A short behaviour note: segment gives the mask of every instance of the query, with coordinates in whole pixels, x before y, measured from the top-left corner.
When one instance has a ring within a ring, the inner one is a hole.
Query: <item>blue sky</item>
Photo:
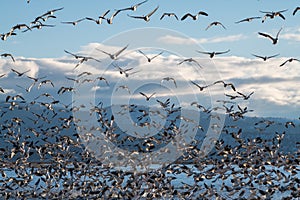
[[[89,21],[84,21],[75,26],[59,23],[62,21],[71,21],[86,17],[97,17],[108,9],[112,10],[127,7],[141,1],[123,1],[119,0],[105,1],[98,1],[94,0],[86,1],[42,1],[32,0],[29,5],[25,1],[15,0],[11,0],[1,5],[0,33],[7,32],[14,25],[20,23],[29,23],[38,16],[49,10],[56,8],[64,7],[64,9],[56,13],[57,18],[48,20],[46,24],[54,24],[54,28],[46,28],[43,30],[37,30],[20,34],[1,43],[1,50],[10,52],[17,56],[32,57],[58,57],[64,54],[63,50],[68,49],[75,51],[79,51],[80,47],[92,42],[101,42],[111,36],[130,29],[146,27],[160,27],[175,30],[194,38],[201,38],[222,37],[231,35],[233,36],[242,34],[245,38],[238,41],[207,44],[204,47],[209,50],[212,49],[220,50],[230,48],[232,50],[231,54],[250,57],[250,53],[262,53],[266,54],[279,53],[284,56],[296,56],[300,49],[299,42],[292,42],[282,39],[277,46],[270,45],[269,41],[258,37],[257,32],[260,31],[274,34],[280,27],[284,27],[282,34],[289,32],[298,28],[299,15],[292,16],[293,9],[298,6],[296,1],[278,1],[254,0],[241,2],[237,0],[225,1],[216,0],[210,1],[199,0],[184,1],[176,0],[171,3],[168,1],[162,1],[150,0],[145,4],[139,7],[132,15],[142,15],[149,12],[159,5],[159,9],[152,17],[150,22],[146,23],[141,20],[130,19],[126,14],[131,12],[120,13],[115,19],[112,25],[104,24],[99,26]],[[269,11],[279,11],[278,10],[289,9],[284,13],[286,20],[276,18],[263,23],[259,20],[249,23],[235,24],[234,22],[247,17],[258,16],[263,16],[258,10]],[[172,18],[167,18],[161,21],[159,19],[163,12],[175,12],[179,17],[188,12],[195,13],[201,10],[206,12],[210,15],[208,17],[200,16],[198,21],[187,20],[185,21],[177,21]],[[204,30],[208,24],[213,21],[221,21],[227,28],[227,30],[217,27],[213,27],[207,31]],[[290,51],[291,47],[295,50]]]
[[[235,84],[241,92],[246,93],[255,92],[249,102],[239,102],[256,110],[249,115],[255,116],[299,118],[300,92],[297,86],[300,85],[299,62],[295,61],[282,68],[278,66],[287,59],[291,57],[300,59],[299,55],[300,49],[300,11],[293,16],[292,11],[300,5],[298,1],[262,0],[251,0],[247,1],[233,0],[228,1],[214,0],[195,0],[185,1],[181,0],[167,1],[149,0],[134,12],[128,11],[119,13],[114,19],[113,24],[108,24],[104,21],[101,25],[85,20],[75,26],[60,23],[66,21],[73,21],[87,17],[96,18],[107,10],[111,10],[108,17],[117,9],[125,8],[142,1],[125,1],[121,0],[101,1],[97,0],[83,1],[51,0],[33,0],[28,4],[23,0],[10,0],[2,4],[0,10],[0,33],[6,33],[16,24],[28,24],[38,16],[50,10],[63,7],[63,9],[55,13],[56,19],[48,19],[45,23],[56,27],[45,27],[40,30],[34,30],[23,33],[17,30],[17,35],[9,37],[6,41],[0,40],[0,53],[11,53],[16,59],[15,64],[8,58],[0,58],[0,74],[6,74],[0,81],[0,86],[6,90],[5,94],[0,94],[0,98],[4,99],[7,94],[19,94],[26,95],[10,78],[16,75],[9,70],[13,68],[21,71],[30,70],[27,74],[34,77],[46,75],[59,85],[66,84],[65,76],[71,76],[76,77],[81,71],[91,71],[95,73],[104,73],[110,81],[115,83],[115,87],[127,81],[113,68],[106,70],[99,69],[98,62],[90,61],[82,64],[77,71],[73,70],[76,60],[71,56],[65,53],[64,50],[76,53],[91,55],[101,60],[102,64],[111,62],[106,55],[95,51],[96,48],[114,52],[128,44],[130,49],[154,47],[158,49],[148,53],[157,53],[163,49],[164,53],[153,62],[152,71],[148,68],[146,72],[153,73],[153,77],[146,73],[143,78],[132,76],[132,84],[139,84],[156,81],[160,83],[162,77],[174,75],[183,87],[177,91],[178,96],[192,97],[193,93],[186,92],[183,84],[192,80],[198,83],[210,83],[222,79]],[[200,73],[188,68],[172,71],[181,58],[175,57],[174,52],[183,57],[199,58],[204,67]],[[278,11],[287,9],[284,14],[286,21],[280,18],[268,19],[263,24],[260,19],[238,24],[234,23],[248,17],[264,16],[260,11]],[[188,19],[181,21],[166,17],[162,20],[158,20],[164,12],[175,12],[180,19],[186,13],[196,13],[200,11],[208,12],[208,16],[201,16],[195,21]],[[128,53],[129,58],[119,61],[122,65],[140,64],[142,68],[136,67],[136,71],[143,70],[145,58],[135,51]],[[160,6],[149,22],[128,17],[127,14],[136,15],[143,15],[148,13],[158,6]],[[223,51],[230,49],[229,53],[209,59],[207,55],[198,54],[195,50],[208,51]],[[280,28],[284,28],[279,36],[279,44],[273,45],[271,40],[258,35],[260,31],[275,36]],[[99,86],[88,86],[82,89],[89,92],[98,90],[106,95],[112,92],[117,88],[107,88]],[[213,88],[204,99],[209,96],[215,98],[228,92],[222,88]],[[251,55],[255,54],[268,56],[276,54],[281,55],[265,62]],[[226,30],[219,26],[204,30],[213,21],[219,21],[225,26]],[[30,85],[29,80],[21,78],[19,84]],[[33,90],[33,96],[41,95],[42,90]],[[44,87],[56,94],[58,88]],[[137,91],[131,98],[141,99]],[[186,99],[181,100],[188,105]],[[167,85],[173,91],[172,85]],[[178,70],[183,74],[177,75]],[[144,73],[138,72],[139,77]],[[165,70],[160,69],[163,64]],[[126,93],[121,93],[120,98]],[[166,94],[160,96],[166,98]]]

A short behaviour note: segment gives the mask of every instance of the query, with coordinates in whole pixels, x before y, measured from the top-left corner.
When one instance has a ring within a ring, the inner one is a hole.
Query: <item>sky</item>
[[[218,80],[234,83],[238,90],[247,94],[254,92],[249,101],[240,101],[240,103],[254,110],[249,116],[298,118],[300,114],[300,92],[298,87],[300,80],[300,62],[294,61],[282,67],[278,66],[290,57],[300,59],[299,53],[300,49],[300,11],[293,16],[293,12],[296,7],[300,6],[299,1],[261,0],[252,0],[246,1],[234,0],[226,1],[216,0],[164,1],[150,0],[138,7],[136,11],[128,11],[120,12],[113,20],[113,24],[107,24],[105,20],[101,26],[86,19],[74,26],[60,22],[73,21],[87,17],[95,18],[108,10],[108,17],[116,10],[128,7],[142,1],[125,1],[121,0],[101,1],[92,0],[88,1],[44,0],[45,1],[31,0],[29,4],[24,0],[10,0],[2,4],[0,10],[0,33],[7,33],[14,25],[24,23],[29,25],[37,17],[52,9],[63,8],[55,13],[56,19],[49,19],[44,23],[55,27],[43,27],[42,29],[23,32],[16,30],[17,35],[9,37],[6,41],[0,41],[0,53],[10,53],[15,57],[16,63],[5,57],[0,57],[0,74],[6,74],[0,80],[0,86],[5,89],[6,94],[0,94],[3,100],[7,94],[19,94],[26,95],[23,90],[16,86],[16,82],[10,78],[16,75],[9,69],[13,68],[21,71],[30,70],[26,75],[37,77],[45,75],[59,85],[72,82],[66,80],[65,75],[74,77],[84,71],[90,71],[102,74],[113,83],[114,88],[105,87],[102,82],[98,86],[78,85],[84,92],[97,91],[96,95],[106,95],[112,93],[116,95],[115,100],[121,99],[122,95],[115,92],[116,87],[126,84],[133,84],[136,88],[131,97],[141,99],[140,91],[147,90],[145,83],[161,82],[161,78],[169,76],[175,77],[179,86],[177,91],[169,82],[164,82],[167,91],[178,97],[185,96],[181,101],[184,105],[189,105],[194,94],[196,88],[190,84],[190,80],[203,84],[210,84]],[[120,59],[118,64],[133,68],[137,73],[132,75],[130,81],[122,75],[111,73],[116,71],[114,67],[107,67],[111,61],[106,55],[96,50],[96,48],[111,52],[120,50],[128,44],[127,58]],[[268,19],[262,24],[262,19],[257,19],[250,22],[234,23],[248,17],[265,16],[259,11],[278,11],[288,9],[282,13],[286,17],[285,21],[279,17]],[[224,94],[236,94],[222,87],[213,86],[207,94],[203,94],[204,104],[213,99],[223,98]],[[160,20],[161,15],[165,12],[174,12],[180,18],[187,13],[195,14],[200,11],[206,12],[209,16],[199,16],[198,20],[187,19],[183,21],[170,17]],[[100,65],[95,59],[84,63],[78,68],[73,71],[76,60],[63,50],[94,57],[102,61]],[[186,64],[179,70],[177,64],[184,58],[191,58],[199,59],[204,68],[195,70],[193,66]],[[278,44],[273,45],[270,39],[259,36],[258,32],[268,33],[273,36],[281,29]],[[165,52],[150,63],[146,62],[144,57],[135,50],[141,49],[150,55]],[[211,59],[206,55],[197,53],[196,50],[203,51],[224,51],[231,49],[227,54],[218,55]],[[149,22],[132,18],[126,15],[140,16],[150,12],[158,6],[158,10],[152,15]],[[252,54],[267,56],[281,54],[276,57],[266,61],[256,58]],[[227,29],[218,26],[213,26],[205,30],[208,25],[215,21],[221,22]],[[30,81],[19,76],[18,83],[25,87]],[[54,95],[59,96],[53,88],[46,86],[43,92],[53,90]],[[165,100],[167,93],[160,90],[160,97]],[[39,95],[43,90],[33,90],[34,95]],[[81,94],[80,98],[84,97],[88,95]]]

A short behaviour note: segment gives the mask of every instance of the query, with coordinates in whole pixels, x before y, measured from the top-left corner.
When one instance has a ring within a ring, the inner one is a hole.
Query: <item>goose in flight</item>
[[[211,23],[210,23],[205,30],[208,30],[211,26],[215,26],[219,25],[222,26],[226,31],[226,28],[221,22],[215,21]]]
[[[12,68],[11,71],[12,71],[17,74],[18,77],[20,77],[24,75],[26,73],[30,71],[30,69],[23,72],[20,72]]]
[[[195,59],[191,58],[186,58],[188,59],[185,59],[179,62],[177,65],[180,65],[185,62],[189,62],[192,63],[190,62],[196,63],[201,69],[202,67]]]
[[[190,14],[192,13],[186,13],[181,19],[181,21],[185,20],[188,16],[189,17],[193,19],[193,20],[197,20],[200,14],[201,15],[208,16],[208,14],[206,12],[200,11],[195,15]]]
[[[94,21],[96,24],[102,24],[102,19],[106,19],[105,16],[111,11],[109,10],[108,10],[100,16],[99,15],[98,19],[95,19],[90,17],[86,17],[86,20]]]
[[[273,12],[267,11],[260,11],[261,13],[265,13],[265,15],[262,21],[263,24],[268,17],[271,19],[272,19],[278,16],[282,18],[284,21],[285,19],[285,18],[282,13],[287,11],[287,9],[283,10],[274,12],[272,11]]]
[[[8,53],[4,53],[0,55],[2,57],[10,57],[14,63],[15,61],[15,60],[12,54]]]
[[[255,19],[259,19],[262,17],[248,17],[250,18],[246,18],[236,22],[234,23],[248,22],[250,22]]]
[[[299,9],[300,11],[300,7],[296,7],[293,12],[293,14],[294,16]]]
[[[209,58],[212,58],[216,55],[228,53],[230,50],[229,48],[227,51],[219,52],[205,52],[196,50],[198,53],[207,54],[211,57]]]
[[[35,28],[38,29],[42,29],[42,27],[53,27],[56,25],[52,25],[42,24],[40,21],[39,24],[35,25],[31,27],[29,28],[31,29],[26,29],[21,32],[28,32],[26,31],[31,30]]]
[[[64,7],[60,7],[62,8],[59,8],[47,11],[47,12],[40,16],[53,15],[54,15],[54,12],[59,11],[63,9],[64,9]]]
[[[113,66],[118,69],[120,74],[125,74],[126,78],[128,76],[127,72],[128,74],[128,70],[129,71],[133,69],[133,68],[124,69],[117,65],[113,63],[112,64]]]
[[[85,57],[83,56],[76,54],[70,52],[66,50],[63,51],[66,53],[72,55],[75,59],[79,59]]]
[[[177,89],[177,84],[174,78],[170,77],[166,77],[161,80],[161,84],[165,81],[173,81],[174,84]]]
[[[148,101],[149,101],[151,97],[152,97],[157,93],[155,92],[150,95],[149,96],[142,92],[138,92],[147,99],[145,100]]]
[[[137,51],[142,54],[142,55],[146,57],[147,61],[150,62],[155,58],[162,54],[163,52],[163,51],[158,54],[156,54],[156,55],[152,57],[148,57],[145,53],[140,50]]]
[[[220,83],[222,83],[224,87],[225,88],[229,86],[229,88],[230,86],[233,91],[237,91],[236,90],[235,86],[231,83],[226,83],[222,80],[218,80],[220,81],[216,81],[212,84],[214,85]]]
[[[272,56],[262,56],[254,54],[251,54],[254,56],[258,58],[264,59],[262,60],[265,61],[268,59],[279,56],[281,54],[270,55]]]
[[[119,89],[127,90],[130,95],[131,93],[129,87],[126,85],[121,85],[119,86],[115,89],[116,93]]]
[[[13,35],[17,35],[17,34],[13,32],[10,32],[6,33],[0,34],[1,40],[5,41],[5,39],[6,41],[8,37]]]
[[[127,45],[120,50],[112,54],[113,53],[109,53],[100,49],[97,48],[97,50],[102,52],[103,53],[108,55],[112,60],[116,60],[121,53],[126,50],[129,45]]]
[[[281,67],[288,63],[289,62],[296,61],[300,62],[300,60],[295,58],[289,58],[289,59],[282,63],[280,66]]]
[[[248,100],[251,96],[252,94],[253,96],[254,92],[253,90],[250,94],[247,94],[247,95],[240,92],[237,92],[238,94],[242,96],[244,100]]]
[[[278,37],[282,29],[281,27],[280,29],[277,33],[275,38],[266,33],[258,32],[258,34],[264,37],[271,39],[273,44],[275,44],[273,45],[277,44],[278,40]]]
[[[156,8],[146,15],[142,16],[136,16],[128,15],[129,17],[138,19],[142,19],[147,22],[151,21],[150,20],[150,17],[158,10],[159,6],[156,7]]]
[[[113,21],[114,17],[122,10],[116,10],[112,15],[110,18],[106,18],[108,24],[113,24]]]
[[[144,0],[146,1],[143,1],[134,5],[131,6],[131,7],[120,9],[120,11],[126,11],[127,10],[136,11],[139,6],[147,2],[149,0]]]
[[[163,13],[161,17],[160,18],[161,21],[165,16],[171,17],[173,16],[177,19],[175,20],[179,20],[176,14],[174,13]]]
[[[190,81],[192,84],[198,87],[200,91],[203,91],[206,87],[207,89],[208,85],[204,86],[200,86],[200,85],[193,81]]]
[[[14,26],[13,26],[10,31],[10,32],[14,32],[14,30],[18,30],[16,29],[20,30],[24,28],[26,28],[30,30],[32,29],[26,24],[18,24]]]
[[[60,23],[67,24],[73,24],[71,25],[75,26],[80,22],[86,19],[87,18],[81,18],[81,19],[74,21],[68,21],[62,22]]]
[[[82,56],[82,57],[79,62],[75,65],[74,69],[75,69],[81,64],[84,62],[87,62],[89,60],[94,60],[98,62],[102,62],[101,61],[92,57],[90,57]]]

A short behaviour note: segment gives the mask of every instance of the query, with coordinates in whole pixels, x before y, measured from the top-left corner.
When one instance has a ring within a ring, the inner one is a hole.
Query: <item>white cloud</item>
[[[27,75],[38,77],[46,76],[54,82],[56,88],[48,87],[43,87],[39,91],[36,86],[32,89],[32,93],[35,97],[43,92],[43,89],[50,93],[56,94],[60,86],[72,86],[73,82],[65,78],[65,76],[70,76],[81,80],[87,78],[95,79],[98,75],[105,77],[109,83],[109,88],[104,81],[86,83],[82,84],[82,90],[76,90],[83,93],[77,95],[85,96],[97,91],[102,95],[110,96],[117,86],[124,85],[130,87],[131,94],[126,91],[120,90],[114,93],[114,98],[128,98],[132,95],[139,101],[143,100],[142,96],[138,95],[138,91],[145,90],[150,92],[157,92],[156,97],[162,99],[169,97],[176,96],[185,105],[189,105],[189,101],[196,95],[206,100],[210,98],[224,98],[224,93],[233,94],[237,94],[229,89],[225,89],[221,84],[211,86],[201,92],[196,86],[192,85],[190,81],[192,80],[198,83],[202,86],[209,85],[218,80],[223,80],[226,82],[231,82],[236,86],[237,90],[243,93],[248,94],[253,91],[255,92],[251,97],[251,109],[261,109],[262,103],[266,103],[275,110],[268,112],[276,115],[280,115],[280,109],[289,109],[296,107],[300,108],[300,91],[298,87],[300,83],[298,62],[292,62],[282,68],[278,66],[287,59],[286,57],[278,57],[263,61],[257,58],[247,58],[235,56],[217,56],[213,59],[200,57],[194,57],[203,67],[203,69],[189,63],[177,64],[183,59],[174,55],[162,54],[149,63],[143,56],[135,51],[127,51],[120,60],[114,61],[127,69],[133,68],[127,73],[138,72],[127,77],[118,71],[115,67],[108,65],[111,61],[111,58],[104,57],[101,63],[90,61],[83,63],[77,70],[73,71],[74,65],[77,61],[72,57],[35,59],[37,58],[20,58],[14,63],[0,59],[0,74],[6,73],[6,76],[0,79],[0,84],[5,90],[6,94],[25,92],[15,85],[18,84],[25,88],[30,85],[32,81],[25,76],[14,79],[11,78],[17,76],[9,69],[14,68],[21,71],[30,70]],[[96,44],[89,44],[80,53],[90,55],[85,49],[89,50],[93,47],[99,46],[105,50],[107,46]],[[170,81],[166,81],[160,86],[162,78],[169,77],[175,78],[178,88]],[[93,74],[82,77],[77,77],[77,75],[83,72],[90,72]],[[120,47],[111,47],[112,51],[120,49]],[[151,91],[151,86],[147,88],[147,84],[149,85],[153,84],[154,89]],[[150,52],[149,55],[155,55]],[[93,56],[97,56],[96,52]],[[80,86],[75,84],[75,87]]]
[[[283,34],[282,33],[281,38],[288,40],[291,40],[299,42],[300,40],[300,33],[285,33],[287,34]]]

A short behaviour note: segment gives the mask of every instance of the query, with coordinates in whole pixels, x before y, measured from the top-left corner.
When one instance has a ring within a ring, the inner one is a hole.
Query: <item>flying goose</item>
[[[254,54],[251,54],[254,56],[258,58],[264,59],[262,60],[265,61],[268,59],[279,56],[281,54],[270,55],[272,56],[262,56]]]
[[[155,92],[150,95],[149,96],[142,92],[138,92],[147,99],[145,100],[148,101],[149,101],[151,97],[152,97],[157,93]]]
[[[262,17],[248,17],[250,18],[246,18],[236,22],[234,23],[248,22],[250,22],[254,19],[259,19]]]
[[[112,60],[116,60],[118,57],[123,51],[127,49],[128,45],[127,45],[120,50],[112,54],[113,53],[109,53],[100,49],[97,48],[97,50],[102,52],[103,53],[108,55]]]
[[[193,81],[190,81],[192,84],[198,87],[200,91],[203,91],[206,87],[207,89],[208,85],[204,86],[200,86],[200,85]]]
[[[110,18],[106,18],[108,24],[113,24],[113,21],[114,17],[122,10],[116,10],[112,15]]]
[[[20,72],[12,68],[11,71],[12,71],[18,75],[20,77],[24,75],[26,73],[30,71],[31,70],[27,70],[23,72]]]
[[[160,16],[160,20],[161,20],[166,16],[170,17],[173,16],[178,20],[179,20],[176,14],[174,13],[163,13],[161,17]]]
[[[271,19],[275,18],[277,16],[281,17],[284,21],[285,19],[285,18],[282,14],[282,13],[287,11],[287,9],[283,10],[274,12],[272,11],[273,12],[265,11],[260,11],[261,13],[265,13],[265,15],[262,21],[263,24],[265,20],[269,17]]]
[[[274,45],[277,44],[278,40],[279,33],[281,32],[282,28],[280,28],[280,29],[276,35],[276,37],[275,38],[266,33],[258,32],[259,35],[266,37],[272,40],[272,42]]]
[[[214,85],[220,83],[222,83],[224,87],[225,88],[229,86],[229,88],[230,86],[233,91],[237,91],[236,90],[235,86],[231,83],[226,83],[222,80],[218,80],[220,81],[216,81],[212,84]]]
[[[296,7],[293,12],[293,14],[294,16],[299,9],[300,11],[300,7]]]
[[[80,22],[86,19],[87,18],[81,18],[81,19],[74,21],[65,21],[60,23],[67,24],[73,24],[71,25],[75,26]]]
[[[205,30],[208,30],[211,26],[215,26],[219,25],[222,26],[226,31],[226,28],[221,22],[215,21],[211,23],[210,23]]]
[[[148,57],[145,53],[140,50],[137,51],[142,54],[142,55],[146,57],[147,61],[150,62],[155,58],[163,53],[163,51],[158,54],[156,54],[156,55],[152,57]]]
[[[5,41],[5,39],[6,41],[8,37],[13,35],[17,35],[17,34],[13,32],[10,32],[6,33],[0,34],[1,40]]]
[[[281,67],[285,65],[285,64],[289,62],[296,61],[300,62],[300,60],[295,58],[290,58],[284,62],[279,66]]]
[[[254,91],[253,91],[249,94],[246,95],[242,93],[237,91],[238,94],[242,96],[244,100],[248,100],[251,96],[252,95],[254,94]]]
[[[128,15],[129,17],[138,19],[142,19],[147,22],[151,21],[150,20],[150,17],[156,12],[159,7],[158,5],[156,8],[146,15],[140,16],[134,16]]]
[[[197,64],[201,69],[202,67],[195,59],[191,58],[186,58],[188,59],[185,59],[179,62],[177,65],[180,65],[185,62],[193,62]]]
[[[207,54],[211,57],[209,58],[212,58],[216,55],[228,53],[230,50],[229,48],[227,51],[219,52],[205,52],[196,50],[198,53]]]
[[[2,57],[10,57],[11,58],[14,63],[15,61],[15,60],[13,56],[11,55],[13,54],[8,53],[4,53],[0,55]]]
[[[174,84],[177,89],[177,85],[175,79],[171,77],[166,77],[161,80],[161,84],[165,81],[173,81]]]
[[[127,10],[136,11],[138,6],[139,6],[147,2],[149,0],[144,0],[146,1],[143,1],[134,5],[131,6],[131,7],[120,9],[120,11],[126,11]]]
[[[54,15],[54,12],[58,11],[63,9],[65,7],[61,7],[61,8],[50,10],[45,13],[42,15],[40,16],[53,15]]]
[[[30,27],[30,29],[26,29],[21,32],[28,32],[26,31],[31,30],[35,28],[38,29],[42,29],[42,27],[53,27],[56,25],[52,25],[42,24],[40,21],[39,24],[35,25]]]
[[[86,17],[87,20],[93,21],[97,24],[102,24],[102,19],[106,19],[105,16],[111,11],[109,10],[108,10],[100,16],[99,15],[98,19],[95,19],[90,17]]]
[[[197,20],[200,14],[201,15],[208,16],[208,14],[206,12],[200,11],[195,15],[190,14],[192,13],[186,13],[181,19],[181,21],[185,20],[188,16],[189,17],[193,19],[193,20]]]

